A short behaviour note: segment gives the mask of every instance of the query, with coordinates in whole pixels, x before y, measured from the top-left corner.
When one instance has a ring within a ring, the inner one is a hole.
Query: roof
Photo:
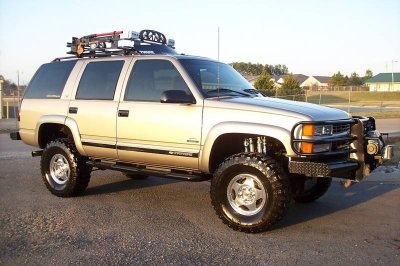
[[[292,75],[297,82],[301,85],[304,81],[308,79],[308,76],[301,74],[294,74]]]
[[[319,81],[321,83],[329,83],[329,81],[331,78],[332,77],[324,76],[311,76],[313,77]]]
[[[308,79],[308,76],[301,74],[290,74],[300,85],[307,79]],[[278,81],[281,79],[284,80],[280,82],[284,82],[285,78],[290,75],[280,75],[282,76],[278,76],[277,82]]]
[[[367,80],[366,83],[385,83],[392,82],[392,73],[380,73]],[[400,73],[393,73],[393,81],[396,82],[400,82]]]

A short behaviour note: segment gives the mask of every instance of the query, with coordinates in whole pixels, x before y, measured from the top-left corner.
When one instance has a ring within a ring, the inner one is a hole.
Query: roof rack
[[[71,42],[67,42],[67,47],[72,48],[67,53],[75,56],[72,57],[57,58],[53,61],[58,61],[61,59],[67,59],[76,57],[80,58],[87,57],[100,57],[116,55],[147,54],[178,54],[175,50],[175,41],[171,39],[166,39],[165,35],[157,31],[151,30],[143,30],[138,33],[132,30],[129,38],[120,38],[123,31],[119,31],[97,34],[92,34],[81,37],[82,38],[73,37]],[[119,41],[130,41],[134,44],[130,46],[118,46]]]

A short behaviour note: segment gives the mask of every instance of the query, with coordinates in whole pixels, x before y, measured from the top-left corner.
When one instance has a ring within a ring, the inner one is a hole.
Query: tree
[[[18,94],[17,90],[18,86],[13,82],[9,80],[3,78],[4,80],[2,86],[2,90],[3,96],[9,96],[16,95]],[[26,86],[24,85],[20,85],[20,95],[22,96],[26,88]]]
[[[286,65],[282,65],[280,64],[273,66],[275,65],[267,65],[269,64],[263,65],[258,63],[254,64],[250,62],[246,63],[242,62],[233,62],[231,64],[233,68],[243,75],[252,75],[256,76],[261,75],[263,71],[270,75],[284,75],[289,73],[289,71]]]
[[[363,84],[369,79],[373,77],[373,72],[369,69],[367,69],[365,73],[364,77],[361,78],[361,79],[363,83]]]
[[[329,82],[330,85],[337,86],[345,86],[346,84],[346,79],[340,72],[339,70],[338,72],[334,74],[331,78]],[[348,80],[348,77],[347,78]]]
[[[299,96],[304,94],[304,90],[301,88],[299,84],[296,80],[292,74],[290,74],[284,77],[284,81],[281,87],[277,91],[277,96],[281,96],[294,95],[293,99],[300,100],[305,97],[303,96]]]
[[[367,69],[365,73],[364,77],[369,78],[373,77],[373,72],[369,69]]]
[[[254,84],[254,87],[258,90],[265,96],[274,96],[275,94],[275,90],[274,81],[273,81],[271,76],[264,70],[260,76],[257,79]]]
[[[363,80],[360,78],[356,72],[353,72],[350,77],[349,79],[348,77],[347,85],[352,86],[359,86],[363,84]]]

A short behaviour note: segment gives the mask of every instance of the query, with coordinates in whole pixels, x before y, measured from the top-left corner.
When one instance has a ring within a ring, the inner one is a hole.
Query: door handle
[[[121,117],[128,117],[129,115],[129,110],[119,110],[118,112],[118,116]]]
[[[72,114],[77,114],[78,110],[78,108],[76,107],[69,107],[69,113]]]

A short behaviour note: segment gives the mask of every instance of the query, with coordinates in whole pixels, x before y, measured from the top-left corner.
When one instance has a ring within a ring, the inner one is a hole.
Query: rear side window
[[[65,61],[61,62],[55,62],[42,65],[37,72],[30,83],[28,88],[24,96],[25,99],[58,99],[60,98],[66,82],[72,70],[76,63],[76,61]]]
[[[75,99],[98,100],[113,100],[116,87],[124,61],[103,61],[101,62],[92,62],[87,65],[80,81],[76,95]]]

